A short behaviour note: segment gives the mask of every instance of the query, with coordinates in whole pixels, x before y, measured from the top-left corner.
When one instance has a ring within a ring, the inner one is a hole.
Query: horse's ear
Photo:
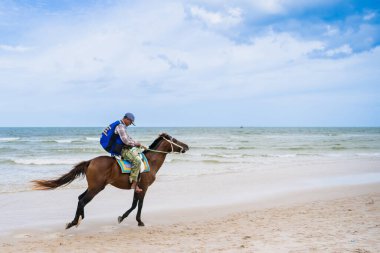
[[[158,136],[161,137],[167,137],[169,135],[167,133],[163,132]]]

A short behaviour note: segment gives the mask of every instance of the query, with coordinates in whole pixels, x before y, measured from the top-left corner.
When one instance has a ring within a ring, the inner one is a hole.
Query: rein
[[[171,140],[169,140],[164,137],[161,137],[165,140],[171,144],[171,149],[173,149],[169,152],[157,150],[155,150],[147,148],[146,150],[158,153],[162,153],[166,154],[175,153],[181,154],[184,148],[181,146],[175,143]],[[174,152],[174,148],[173,145],[174,145],[180,148],[181,149],[180,152]]]

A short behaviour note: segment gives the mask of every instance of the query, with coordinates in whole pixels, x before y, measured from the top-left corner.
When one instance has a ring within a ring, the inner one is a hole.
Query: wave
[[[68,139],[60,139],[56,140],[52,139],[50,140],[31,140],[31,142],[41,142],[45,144],[57,144],[55,143],[66,144],[72,143],[76,140]]]
[[[54,142],[59,143],[71,143],[75,140],[69,139],[63,139],[61,140],[54,140]]]
[[[29,140],[32,142],[52,143],[66,144],[75,143],[84,143],[82,144],[89,143],[98,142],[99,140],[99,138],[91,137],[86,137],[85,138],[81,138],[57,139],[48,139],[42,140],[44,139],[36,140]]]
[[[59,147],[55,147],[57,148],[50,148],[49,150],[53,153],[57,152],[61,154],[65,154],[69,155],[72,154],[76,154],[81,153],[86,154],[88,153],[96,155],[100,153],[104,153],[104,150],[100,148],[96,147],[90,148],[92,147],[69,147],[65,148]]]
[[[313,150],[313,148],[311,147],[289,147],[287,148],[277,148],[277,150],[283,150],[298,151],[309,150]]]
[[[190,149],[193,150],[253,150],[257,148],[253,146],[210,146],[206,147],[198,146],[190,146]]]
[[[190,146],[190,149],[193,150],[214,150],[212,149],[219,150],[229,150],[232,148],[217,146]]]
[[[99,141],[99,137],[86,137],[85,139],[88,141],[97,141],[98,142]]]
[[[95,141],[91,139],[88,139],[87,137],[84,139],[64,139],[52,140],[52,142],[59,143],[84,143],[91,142]],[[95,140],[97,141],[99,140],[97,139]]]
[[[208,163],[214,163],[212,164],[221,163],[230,163],[227,161],[223,161],[210,159],[206,159],[199,162]]]
[[[256,147],[250,146],[246,146],[242,147],[238,147],[234,149],[241,150],[251,150],[256,149]]]
[[[12,142],[20,140],[20,137],[1,137],[0,140],[0,142]]]
[[[320,157],[329,154],[312,153],[293,153],[289,154],[289,153],[287,154],[261,154],[257,155],[258,157],[269,158],[292,158],[302,156],[311,156]],[[251,156],[254,157],[256,156]]]
[[[231,163],[236,162],[232,159],[230,160],[226,160],[210,159],[199,159],[201,160],[195,159],[197,160],[189,159],[166,159],[165,162],[170,163],[189,163],[187,162],[195,163]]]
[[[0,147],[0,151],[2,152],[6,152],[10,153],[16,151],[17,153],[18,149],[13,148],[9,147]]]
[[[348,149],[348,148],[340,146],[335,146],[330,148],[333,150],[344,150]]]
[[[17,158],[13,159],[10,159],[4,160],[1,162],[6,163],[16,164],[27,165],[73,165],[79,162],[81,162],[77,159],[66,159],[68,158],[63,159],[59,159],[41,158]]]
[[[271,158],[275,157],[280,158],[280,157],[284,158],[289,157],[295,157],[298,155],[296,154],[262,154],[258,155],[258,157],[269,158],[267,157]]]
[[[212,157],[223,158],[230,159],[237,158],[241,158],[245,156],[250,156],[252,155],[242,154],[214,154],[210,153],[212,154],[202,154],[199,156],[204,157]]]

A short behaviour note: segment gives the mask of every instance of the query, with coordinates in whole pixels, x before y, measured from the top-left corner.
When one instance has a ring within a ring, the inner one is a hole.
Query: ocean
[[[168,128],[162,127],[130,127],[129,134],[146,146],[150,145],[160,132],[166,132],[181,141],[189,145],[190,149],[186,154],[169,154],[158,175],[158,181],[173,180],[184,180],[189,177],[195,178],[210,174],[231,173],[246,170],[250,171],[270,169],[280,169],[286,165],[336,160],[360,159],[380,161],[380,128],[263,128],[185,127]],[[30,181],[36,179],[54,178],[70,170],[74,164],[84,160],[88,160],[100,155],[108,155],[99,144],[99,138],[103,128],[94,127],[42,128],[26,128],[0,128],[0,194],[32,190]],[[85,187],[86,180],[78,180],[67,187],[76,188]]]

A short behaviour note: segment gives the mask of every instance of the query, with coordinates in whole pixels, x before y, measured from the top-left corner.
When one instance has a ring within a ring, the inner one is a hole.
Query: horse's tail
[[[35,180],[31,181],[34,183],[33,189],[36,190],[43,190],[54,189],[58,187],[70,184],[70,183],[78,177],[85,174],[86,171],[89,164],[90,164],[91,160],[87,161],[83,161],[74,166],[74,168],[69,172],[56,179],[48,180]]]

